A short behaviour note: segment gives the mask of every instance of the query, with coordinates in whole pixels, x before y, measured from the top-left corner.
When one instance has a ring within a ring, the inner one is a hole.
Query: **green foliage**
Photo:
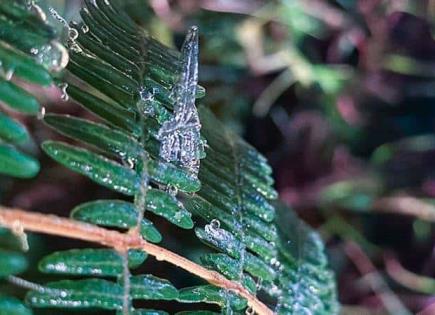
[[[31,315],[32,313],[29,308],[23,305],[23,303],[17,299],[16,298],[0,295],[0,315]]]
[[[56,252],[45,257],[39,262],[39,268],[42,272],[46,273],[78,275],[111,276],[116,277],[123,273],[123,261],[121,256],[116,251],[107,249],[74,249],[60,252]],[[141,251],[131,250],[128,255],[128,264],[129,268],[134,268],[140,266],[145,260],[147,255]]]
[[[0,244],[4,249],[0,249],[0,281],[14,275],[20,274],[27,269],[28,263],[24,255],[20,251],[20,247],[21,245],[17,238],[9,231],[0,227]],[[0,294],[0,315],[31,315],[32,313],[30,309],[17,299],[8,295]]]
[[[208,144],[201,153],[201,165],[198,177],[177,163],[163,161],[159,155],[160,142],[158,131],[164,122],[172,119],[175,101],[172,92],[177,81],[185,69],[180,52],[164,46],[150,37],[127,15],[116,1],[86,0],[81,12],[82,24],[71,26],[77,29],[79,36],[70,43],[68,72],[74,76],[66,76],[68,94],[99,119],[100,123],[65,115],[47,114],[43,120],[46,124],[65,136],[77,141],[73,145],[58,141],[47,141],[42,144],[43,150],[55,161],[103,186],[134,200],[95,200],[77,206],[71,213],[71,218],[106,227],[127,230],[139,225],[141,234],[146,240],[158,243],[163,237],[148,215],[148,211],[165,219],[176,227],[188,230],[209,247],[199,263],[243,284],[252,294],[267,295],[269,306],[280,314],[338,314],[333,275],[329,270],[320,237],[300,221],[290,210],[273,204],[278,195],[273,188],[272,171],[265,158],[251,146],[227,128],[206,107],[197,107],[202,127],[201,136]],[[40,261],[39,270],[44,273],[62,275],[62,280],[48,283],[39,290],[30,291],[25,300],[34,308],[91,308],[121,311],[126,297],[130,303],[131,314],[166,314],[162,311],[133,309],[133,302],[137,300],[170,300],[182,303],[202,303],[217,304],[226,312],[243,311],[247,306],[247,301],[231,292],[208,284],[178,289],[167,280],[147,274],[131,275],[125,272],[123,257],[114,250],[87,248],[51,253]],[[138,268],[146,260],[146,253],[131,250],[128,255],[128,269]],[[18,257],[11,254],[0,266],[10,266],[9,275],[23,270]],[[31,76],[23,65],[20,73],[31,82],[42,83],[44,77],[35,70]],[[197,86],[196,99],[204,96],[204,90]],[[212,314],[209,310],[179,313]],[[125,279],[129,279],[129,292],[125,293]]]
[[[52,82],[50,71],[55,71],[61,68],[67,57],[65,49],[55,40],[56,35],[52,28],[46,23],[45,16],[35,6],[33,10],[28,10],[24,1],[14,1],[9,0],[0,2],[0,100],[9,110],[28,115],[36,115],[41,108],[36,98],[10,80],[14,77],[32,84],[42,86],[49,86]],[[15,145],[22,145],[31,140],[25,127],[4,112],[0,111],[0,174],[25,178],[33,177],[39,170],[39,163],[33,158],[11,146]]]

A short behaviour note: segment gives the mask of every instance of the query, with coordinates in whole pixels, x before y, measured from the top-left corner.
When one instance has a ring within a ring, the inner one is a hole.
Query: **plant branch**
[[[344,246],[344,250],[347,256],[351,259],[355,266],[363,276],[363,278],[378,296],[390,314],[399,315],[411,315],[411,313],[391,290],[381,274],[378,271],[369,258],[355,242],[347,241]]]
[[[110,247],[122,252],[131,249],[140,249],[155,257],[158,261],[165,261],[181,268],[203,279],[212,284],[231,291],[246,299],[249,305],[257,314],[266,315],[272,315],[273,313],[267,306],[252,295],[241,284],[229,280],[217,272],[209,270],[177,254],[159,246],[148,242],[137,236],[137,233],[122,233],[69,219],[56,216],[37,213],[33,213],[17,209],[7,208],[0,205],[0,224],[8,228],[13,229],[20,225],[26,231],[66,237],[101,244],[105,246]]]
[[[413,216],[423,220],[431,222],[435,222],[435,206],[432,204],[421,199],[415,197],[404,195],[395,195],[397,196],[386,197],[378,199],[374,204],[373,207],[376,211],[394,213]]]

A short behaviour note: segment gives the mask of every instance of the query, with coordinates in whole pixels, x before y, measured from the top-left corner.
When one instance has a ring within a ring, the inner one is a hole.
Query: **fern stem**
[[[130,271],[128,265],[128,251],[126,250],[119,254],[122,256],[123,270],[123,280],[122,278],[124,291],[123,294],[123,307],[122,311],[123,315],[128,315],[130,312],[131,307],[130,290],[131,286],[130,277],[131,276]]]
[[[0,225],[9,228],[19,225],[26,231],[34,232],[71,238],[96,243],[113,248],[121,252],[125,252],[129,249],[140,249],[155,257],[158,260],[165,261],[189,272],[203,279],[212,284],[225,289],[230,290],[247,300],[249,305],[255,313],[262,315],[270,315],[274,314],[265,304],[260,301],[239,283],[231,281],[226,278],[217,272],[205,268],[173,252],[144,240],[133,233],[129,233],[125,234],[115,231],[57,216],[38,213],[33,213],[17,209],[0,206]]]

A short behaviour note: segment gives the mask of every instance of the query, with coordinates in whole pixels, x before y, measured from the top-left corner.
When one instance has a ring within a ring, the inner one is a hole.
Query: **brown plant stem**
[[[131,249],[140,249],[155,257],[158,261],[165,261],[185,270],[203,279],[212,284],[231,291],[246,299],[249,305],[255,313],[263,315],[269,315],[274,314],[267,306],[252,295],[240,284],[229,280],[217,272],[209,270],[173,252],[144,240],[135,233],[129,233],[125,234],[73,220],[56,216],[29,212],[18,209],[9,208],[0,206],[0,225],[13,229],[20,225],[26,231],[66,237],[101,244],[105,246],[113,248],[121,252]]]

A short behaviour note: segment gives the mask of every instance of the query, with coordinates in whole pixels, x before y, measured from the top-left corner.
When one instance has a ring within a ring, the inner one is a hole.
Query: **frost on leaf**
[[[160,153],[161,158],[169,162],[176,162],[196,175],[199,170],[199,163],[200,155],[203,149],[203,143],[200,136],[200,129],[201,127],[195,103],[195,97],[198,80],[198,28],[194,26],[190,30],[186,37],[181,50],[181,54],[182,70],[178,79],[171,92],[171,97],[174,102],[174,116],[169,120],[164,122],[159,130],[158,137],[161,142]]]

